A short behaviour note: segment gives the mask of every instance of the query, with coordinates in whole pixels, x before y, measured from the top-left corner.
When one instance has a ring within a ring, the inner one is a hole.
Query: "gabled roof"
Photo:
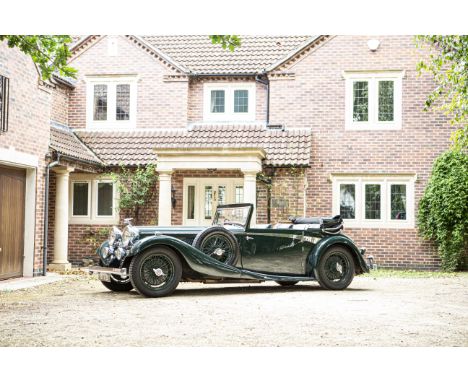
[[[155,149],[162,148],[175,148],[179,149],[188,148],[260,148],[266,151],[265,165],[277,167],[288,166],[309,166],[311,143],[311,132],[307,130],[271,130],[262,125],[195,125],[191,129],[177,130],[167,130],[163,129],[151,130],[140,129],[132,131],[92,131],[80,130],[75,132],[84,143],[88,146],[108,165],[135,165],[153,163],[157,160]]]
[[[296,36],[241,36],[241,46],[232,51],[223,48],[218,44],[212,44],[209,35],[147,35],[141,36],[127,35],[128,38],[178,71],[186,74],[199,75],[252,75],[271,71],[311,45],[320,41],[322,35]],[[73,54],[72,59],[81,52],[89,48],[103,36],[89,35],[87,36],[74,36],[73,42],[70,47]]]
[[[74,133],[70,128],[66,126],[53,121],[50,122],[50,140],[49,147],[53,150],[63,155],[65,155],[71,158],[97,165],[102,165],[103,163]]]
[[[241,36],[241,46],[232,52],[228,49],[224,49],[218,44],[212,44],[211,40],[208,35],[184,35],[166,36],[146,35],[140,37],[154,47],[165,53],[175,61],[195,74],[253,74],[262,73],[265,69],[305,44],[319,36]]]

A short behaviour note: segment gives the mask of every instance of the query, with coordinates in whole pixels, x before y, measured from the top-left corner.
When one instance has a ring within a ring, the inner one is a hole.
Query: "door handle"
[[[255,238],[248,236],[247,236],[244,238],[248,241],[252,240]]]

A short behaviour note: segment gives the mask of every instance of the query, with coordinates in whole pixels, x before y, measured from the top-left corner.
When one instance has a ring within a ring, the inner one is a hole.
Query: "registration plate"
[[[98,276],[99,280],[109,282],[111,281],[111,275],[108,273],[98,273]]]

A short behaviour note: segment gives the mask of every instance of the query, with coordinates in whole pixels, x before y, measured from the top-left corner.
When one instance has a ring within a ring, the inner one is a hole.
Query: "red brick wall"
[[[78,70],[77,86],[70,94],[69,123],[72,128],[86,128],[86,84],[84,80],[86,75],[129,75],[138,74],[137,91],[137,127],[144,128],[185,128],[187,121],[187,105],[188,81],[169,82],[164,79],[164,75],[175,74],[157,59],[136,45],[124,36],[119,36],[118,41],[118,56],[107,56],[107,37],[103,38],[88,49],[77,55],[69,64]]]
[[[63,87],[57,86],[52,92],[50,117],[52,121],[58,122],[65,125],[68,125],[68,117],[69,99],[69,95],[70,89]]]
[[[370,36],[338,36],[324,44],[314,52],[285,70],[295,74],[295,79],[271,81],[271,122],[284,123],[290,128],[307,128],[313,131],[311,159],[311,167],[308,172],[307,215],[330,215],[332,207],[332,187],[329,178],[331,173],[416,173],[418,179],[415,186],[415,200],[417,205],[428,179],[434,158],[447,148],[451,129],[445,117],[435,113],[423,111],[424,102],[434,85],[428,75],[417,77],[416,64],[420,57],[415,49],[412,36],[376,36],[382,42],[377,52],[370,52],[366,43]],[[341,73],[346,70],[392,70],[404,70],[403,91],[402,129],[393,131],[345,131],[345,82]],[[378,264],[394,267],[435,268],[438,262],[434,246],[418,237],[416,229],[369,229],[365,230],[349,230],[350,237],[356,238],[358,245],[366,244],[369,249],[368,254],[373,255]]]
[[[35,208],[36,220],[35,224],[34,251],[35,256],[34,267],[34,272],[39,274],[42,269],[42,253],[44,178],[45,156],[48,151],[49,135],[50,128],[49,124],[50,114],[50,89],[40,86],[38,72],[31,59],[16,49],[11,49],[7,47],[5,42],[0,42],[0,74],[10,78],[9,115],[9,128],[7,133],[0,133],[0,149],[14,147],[17,151],[34,155],[38,157],[39,163],[36,174],[36,204]]]

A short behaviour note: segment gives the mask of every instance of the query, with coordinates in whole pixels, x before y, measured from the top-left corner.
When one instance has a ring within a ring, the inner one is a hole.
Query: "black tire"
[[[111,280],[110,282],[102,281],[101,279],[101,283],[108,289],[115,292],[127,292],[132,290],[133,289],[133,285],[131,283],[129,278],[122,279],[120,276],[115,275],[111,275]]]
[[[322,288],[332,290],[342,290],[348,287],[354,278],[355,270],[355,266],[353,258],[348,249],[340,246],[333,246],[326,251],[320,259],[318,264],[314,272],[318,282]]]
[[[287,287],[296,285],[299,282],[295,281],[274,281],[278,284],[283,287]]]
[[[238,242],[234,235],[230,231],[223,227],[217,226],[209,227],[197,234],[192,244],[193,246],[209,256],[228,265],[233,265],[237,263],[240,257],[240,250]]]
[[[132,259],[129,270],[129,274],[132,285],[141,295],[148,297],[163,297],[171,294],[176,288],[182,276],[182,264],[177,254],[170,249],[165,247],[154,247],[137,256]],[[159,275],[157,272],[163,272]]]

